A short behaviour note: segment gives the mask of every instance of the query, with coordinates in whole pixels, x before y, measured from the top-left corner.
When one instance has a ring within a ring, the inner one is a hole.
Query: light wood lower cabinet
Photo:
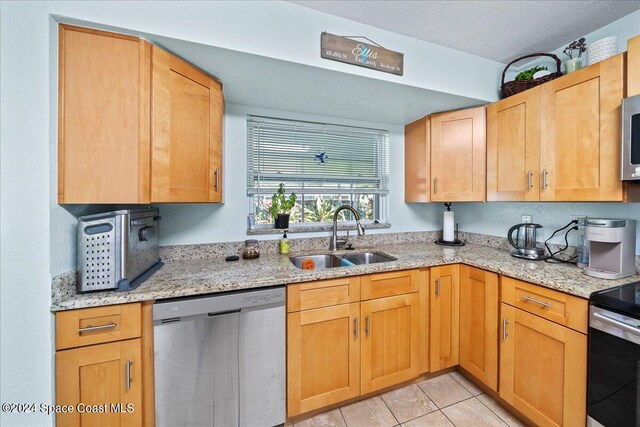
[[[578,332],[506,304],[502,302],[501,307],[500,385],[500,396],[536,424],[542,426],[584,426],[586,422],[586,368],[587,336]]]
[[[430,277],[430,343],[429,347],[430,355],[430,370],[433,372],[457,365],[459,360],[459,264],[432,267]]]
[[[60,413],[56,415],[57,426],[141,426],[143,413],[142,406],[142,339],[134,339],[61,351],[56,353],[56,397],[58,405],[70,405],[75,409],[69,413]],[[82,413],[82,408],[92,409]]]
[[[289,285],[287,307],[287,415],[292,417],[318,409],[416,378],[424,361],[423,352],[426,316],[421,311],[424,307],[420,303],[427,299],[422,290],[427,285],[420,282],[428,277],[427,271],[408,270],[402,271]],[[394,295],[399,289],[416,290],[402,295]],[[392,295],[360,302],[361,294],[363,299],[388,294]],[[304,307],[320,307],[301,310]]]
[[[364,335],[362,341],[361,358],[362,362],[361,389],[362,394],[382,389],[417,377],[419,368],[419,333],[420,307],[418,293],[397,296],[361,302],[361,317],[364,323]]]
[[[287,314],[287,355],[288,415],[293,416],[358,396],[360,392],[360,341],[358,324],[360,311],[360,303],[353,303]]]
[[[498,337],[499,295],[498,274],[465,265],[460,265],[460,336],[459,365],[494,391],[498,391]]]

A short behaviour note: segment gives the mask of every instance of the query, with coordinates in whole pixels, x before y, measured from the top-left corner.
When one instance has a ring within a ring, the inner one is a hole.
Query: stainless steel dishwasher
[[[259,290],[221,293],[212,296],[162,300],[156,303],[153,310],[154,329],[156,426],[163,426],[268,427],[283,424],[285,420],[285,290],[283,286]]]

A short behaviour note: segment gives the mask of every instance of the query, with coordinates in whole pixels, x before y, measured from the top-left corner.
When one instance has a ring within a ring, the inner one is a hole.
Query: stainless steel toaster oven
[[[125,210],[78,217],[78,278],[78,292],[115,289],[122,290],[129,290],[133,289],[160,267],[158,226],[160,218],[158,208],[145,208],[147,209]]]

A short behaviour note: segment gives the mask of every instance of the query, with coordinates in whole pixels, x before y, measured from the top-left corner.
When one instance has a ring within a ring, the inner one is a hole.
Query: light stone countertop
[[[592,292],[640,280],[640,275],[616,280],[604,280],[583,275],[582,270],[571,264],[554,264],[541,261],[528,261],[511,257],[508,251],[472,244],[461,247],[445,247],[430,243],[412,243],[356,247],[354,252],[372,251],[393,256],[398,260],[384,263],[306,271],[293,266],[286,255],[263,254],[256,260],[225,261],[224,257],[167,261],[164,266],[135,290],[128,292],[104,291],[81,294],[70,292],[53,299],[51,311],[55,311],[181,297],[279,285],[383,272],[461,263],[491,271],[584,298],[588,298]],[[297,252],[289,255],[305,255],[309,252]],[[330,251],[314,251],[313,255]],[[337,254],[346,253],[338,250]]]

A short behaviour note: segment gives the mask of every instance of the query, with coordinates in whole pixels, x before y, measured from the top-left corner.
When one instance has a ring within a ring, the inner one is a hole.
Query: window
[[[281,183],[285,184],[287,194],[296,192],[297,202],[291,213],[290,223],[319,223],[332,221],[334,211],[339,205],[348,204],[357,209],[363,221],[383,220],[384,212],[383,206],[385,197],[388,193],[388,131],[374,129],[278,119],[254,116],[247,116],[248,165],[247,170],[247,194],[254,209],[256,225],[273,223],[268,211],[271,204],[271,197]],[[340,220],[351,220],[351,212],[342,210]]]

